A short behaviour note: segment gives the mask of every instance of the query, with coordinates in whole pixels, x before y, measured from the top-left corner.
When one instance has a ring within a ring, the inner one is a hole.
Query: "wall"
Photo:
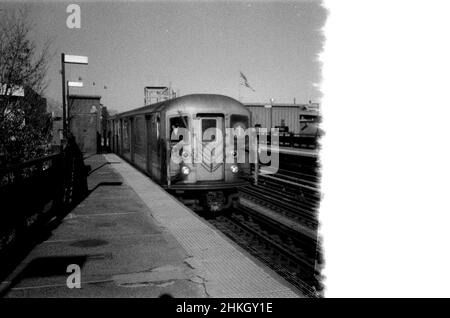
[[[289,132],[300,133],[300,114],[304,114],[309,112],[313,115],[317,115],[317,111],[312,110],[305,112],[305,108],[309,108],[312,106],[319,108],[317,104],[275,104],[270,108],[265,108],[264,104],[258,103],[249,103],[244,105],[251,111],[252,115],[252,126],[259,124],[264,128],[270,128],[270,126],[273,128],[277,126],[281,126],[282,119],[284,121],[284,125],[289,127]],[[270,125],[270,112],[272,112],[272,125]]]
[[[101,111],[100,96],[80,95],[70,95],[68,104],[70,116],[70,130],[75,137],[77,143],[83,153],[97,153],[97,132],[101,133]]]
[[[265,108],[264,106],[256,105],[246,105],[248,109],[252,112],[252,125],[260,124],[261,127],[270,128],[270,113],[272,110],[272,127],[281,126],[281,121],[284,120],[285,126],[289,126],[289,131],[296,133],[300,132],[299,116],[300,108],[295,106],[274,106],[271,108]]]

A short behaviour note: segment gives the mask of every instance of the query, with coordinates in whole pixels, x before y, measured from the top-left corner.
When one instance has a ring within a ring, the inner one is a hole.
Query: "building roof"
[[[270,105],[274,108],[298,108],[299,110],[299,114],[302,115],[317,116],[319,115],[319,111],[318,104],[317,103],[301,104],[273,103],[274,104],[266,103],[245,103],[243,104],[247,107],[265,107],[266,105]]]
[[[247,103],[242,103],[246,106],[255,107],[263,107],[267,105],[272,105],[272,107],[298,107],[317,108],[318,106],[318,104],[297,104],[287,103],[275,103],[271,104],[270,102],[264,103],[259,102],[253,103],[249,103],[245,102]]]
[[[68,97],[68,98],[77,99],[101,99],[101,96],[99,95],[74,95],[70,94]]]

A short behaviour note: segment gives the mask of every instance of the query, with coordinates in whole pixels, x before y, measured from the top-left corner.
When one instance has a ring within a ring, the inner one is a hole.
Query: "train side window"
[[[160,116],[158,115],[156,115],[156,137],[158,141],[160,137]]]
[[[248,128],[249,124],[249,120],[247,116],[241,115],[231,115],[230,120],[230,127],[235,129],[239,127],[240,127],[245,130],[246,129]]]
[[[178,117],[174,117],[170,118],[169,122],[170,128],[170,140],[173,141],[179,141],[183,140],[183,134],[184,136],[182,129],[188,129],[188,117],[186,116],[176,116]]]
[[[156,114],[154,118],[155,120],[154,127],[156,134],[155,132],[155,137],[156,151],[157,157],[160,157],[161,149],[160,129],[160,118],[158,114]]]
[[[241,115],[231,115],[230,120],[230,127],[234,129],[235,129],[236,136],[240,137],[241,138],[245,136],[245,131],[249,126],[249,119],[247,116]]]
[[[202,141],[205,142],[210,142],[215,141],[216,135],[217,135],[216,131],[217,127],[217,120],[215,119],[204,119],[206,118],[202,119]]]

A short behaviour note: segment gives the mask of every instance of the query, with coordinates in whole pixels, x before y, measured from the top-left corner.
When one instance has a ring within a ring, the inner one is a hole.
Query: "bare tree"
[[[48,117],[46,113],[45,101],[41,96],[46,84],[45,78],[50,57],[50,41],[46,41],[42,49],[38,50],[36,43],[30,39],[30,33],[32,26],[26,10],[20,10],[9,9],[0,11],[0,154],[2,161],[13,162],[29,159],[38,155],[41,147],[45,142],[48,125]]]

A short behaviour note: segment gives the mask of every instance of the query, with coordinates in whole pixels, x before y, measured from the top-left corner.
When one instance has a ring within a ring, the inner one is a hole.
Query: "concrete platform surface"
[[[69,214],[68,214],[47,240],[37,245],[6,281],[1,283],[0,290],[6,291],[6,297],[159,297],[164,294],[182,298],[225,297],[300,297],[300,295],[268,269],[241,250],[211,226],[175,199],[144,175],[115,155],[94,155],[84,161],[92,167],[88,181],[91,194]],[[73,282],[73,271],[67,272],[67,267],[72,263],[80,266],[81,288],[69,288],[66,281]]]

